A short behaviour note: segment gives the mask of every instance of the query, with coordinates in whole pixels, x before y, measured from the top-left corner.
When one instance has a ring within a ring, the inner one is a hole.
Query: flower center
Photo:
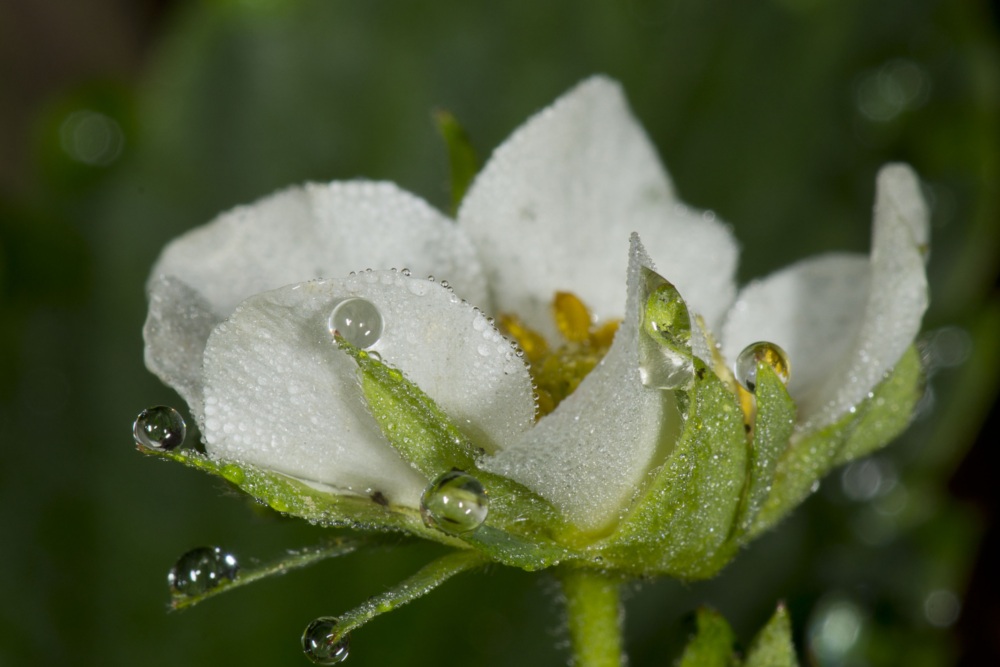
[[[535,387],[537,402],[536,420],[552,412],[562,400],[574,392],[585,377],[601,360],[609,350],[621,320],[614,320],[598,323],[585,304],[576,296],[568,292],[557,292],[552,305],[552,314],[561,339],[558,345],[551,346],[541,334],[529,327],[514,314],[500,314],[498,324],[506,335],[516,341],[524,352]]]

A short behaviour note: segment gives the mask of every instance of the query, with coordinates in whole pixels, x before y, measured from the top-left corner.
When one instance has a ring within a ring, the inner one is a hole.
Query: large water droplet
[[[381,314],[374,304],[367,300],[359,297],[351,297],[340,300],[334,307],[328,319],[328,328],[331,334],[339,335],[352,345],[361,349],[365,349],[375,344],[382,335],[384,323]]]
[[[769,365],[786,385],[790,378],[790,366],[787,355],[782,348],[771,342],[757,342],[748,346],[738,355],[735,365],[735,375],[738,382],[746,389],[751,392],[755,390],[758,366],[759,363],[765,363]]]
[[[303,652],[308,659],[315,664],[322,665],[333,665],[341,663],[348,657],[350,641],[348,634],[341,634],[338,630],[339,622],[336,617],[320,617],[309,624],[303,633],[302,638]]]
[[[135,442],[140,445],[148,448],[168,451],[179,447],[184,441],[186,434],[186,424],[177,410],[167,406],[156,406],[145,409],[139,414],[134,423],[133,430]]]
[[[485,489],[476,478],[462,471],[454,470],[438,477],[424,492],[421,498],[420,510],[424,522],[428,527],[435,528],[449,534],[461,534],[475,530],[484,522],[488,514],[489,500]]]
[[[639,339],[640,377],[645,386],[671,390],[691,388],[694,378],[694,360],[691,348],[691,319],[686,305],[676,288],[660,275],[643,267],[642,274],[644,283],[641,295],[643,306]]]
[[[200,547],[188,551],[179,558],[168,574],[168,584],[173,595],[183,597],[200,595],[236,578],[239,570],[238,562],[234,556],[218,547]]]

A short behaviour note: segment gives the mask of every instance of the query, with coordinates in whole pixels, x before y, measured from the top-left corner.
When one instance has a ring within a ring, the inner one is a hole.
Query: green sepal
[[[435,122],[447,148],[450,176],[451,212],[454,216],[457,211],[466,192],[479,171],[479,160],[465,130],[452,113],[444,110],[437,110],[434,115]]]
[[[247,567],[241,565],[239,572],[235,579],[220,579],[216,585],[208,590],[194,595],[172,595],[171,608],[175,610],[187,608],[217,595],[272,576],[284,574],[290,571],[306,567],[323,560],[348,555],[361,549],[399,543],[399,538],[368,534],[339,536],[320,545],[288,552],[282,557],[271,562]]]
[[[777,464],[771,492],[746,537],[751,538],[775,524],[809,495],[820,479],[834,467],[861,456],[866,455],[887,444],[904,430],[909,423],[922,389],[922,371],[918,352],[912,346],[902,357],[888,377],[873,390],[872,395],[839,420],[816,431],[795,437]]]
[[[476,464],[477,449],[430,397],[400,371],[387,365],[372,355],[338,339],[342,349],[352,356],[358,364],[362,391],[370,409],[386,438],[402,456],[430,480],[455,469],[474,475],[487,491],[490,502],[486,523],[474,531],[460,535],[459,539],[482,550],[504,564],[527,570],[542,569],[566,558],[566,549],[554,542],[553,534],[568,534],[572,530],[550,504],[532,491],[510,479],[480,470]]]
[[[727,621],[716,611],[706,608],[700,608],[696,613],[696,633],[686,646],[679,663],[679,667],[739,667],[739,661],[734,650],[735,636]]]
[[[449,553],[426,565],[411,576],[390,589],[368,599],[356,608],[337,616],[339,637],[342,637],[378,616],[392,611],[430,592],[457,574],[477,569],[489,564],[490,560],[488,556],[471,550],[462,550]]]
[[[754,397],[756,410],[749,449],[748,479],[744,498],[736,525],[737,535],[742,537],[749,530],[771,491],[775,473],[780,458],[787,448],[795,427],[796,405],[790,396],[784,383],[769,364],[762,362],[758,364]]]
[[[473,446],[444,413],[417,385],[409,381],[402,372],[383,363],[367,352],[338,339],[341,349],[354,358],[358,365],[361,388],[371,413],[379,425],[384,436],[402,457],[430,481],[453,469],[471,472],[475,467],[475,452]]]
[[[792,637],[792,629],[788,613],[784,605],[779,605],[775,613],[753,640],[744,663],[744,667],[799,667]]]
[[[282,514],[303,518],[317,525],[383,531],[400,531],[456,546],[464,546],[461,541],[444,535],[425,526],[416,509],[388,504],[383,497],[372,498],[341,492],[335,489],[320,490],[302,481],[277,472],[266,470],[253,465],[236,461],[216,460],[196,451],[188,449],[169,451],[156,450],[137,445],[137,449],[144,454],[166,459],[218,476],[263,504]]]
[[[605,560],[624,570],[644,574],[664,574],[686,579],[702,579],[716,574],[735,554],[736,546],[728,540],[745,487],[747,462],[747,448],[742,412],[730,388],[700,361],[696,360],[695,383],[688,395],[689,408],[683,416],[682,433],[662,466],[653,472],[647,485],[615,532],[598,547]]]

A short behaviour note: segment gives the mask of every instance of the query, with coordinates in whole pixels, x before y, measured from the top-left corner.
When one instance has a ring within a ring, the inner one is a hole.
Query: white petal
[[[338,276],[367,268],[410,268],[417,275],[447,279],[461,296],[487,308],[484,278],[470,240],[456,225],[421,200],[389,184],[357,181],[295,187],[282,191],[251,205],[234,209],[176,239],[166,247],[153,270],[148,287],[151,301],[157,304],[146,330],[156,327],[158,336],[148,337],[146,354],[151,370],[177,389],[197,385],[200,379],[187,373],[200,367],[201,349],[196,343],[199,336],[204,346],[205,321],[221,322],[244,299],[259,292],[320,277]],[[191,318],[192,302],[198,303],[199,317]]]
[[[143,331],[145,343],[145,361],[148,368],[169,386],[173,387],[189,406],[190,411],[198,423],[202,423],[203,413],[202,363],[205,345],[212,330],[219,322],[219,317],[203,297],[183,282],[170,276],[161,276],[151,280],[149,287],[149,310]]]
[[[845,255],[833,255],[798,263],[744,289],[726,323],[723,335],[725,353],[731,362],[745,345],[758,340],[769,340],[782,346],[789,354],[792,377],[789,389],[799,406],[799,421],[808,429],[830,423],[864,399],[913,342],[927,306],[927,283],[924,262],[928,238],[928,215],[915,174],[905,165],[888,165],[878,175],[871,260]]]
[[[631,232],[639,232],[662,274],[677,286],[693,311],[703,314],[711,327],[717,323],[735,295],[733,278],[738,252],[730,231],[710,215],[705,216],[680,204],[648,138],[631,113],[618,83],[599,76],[584,82],[531,119],[498,148],[467,194],[459,213],[459,222],[475,238],[498,312],[515,312],[537,329],[552,333],[548,304],[557,290],[575,292],[603,319],[621,316],[620,278],[628,269],[624,256],[613,251]]]
[[[788,354],[791,368],[790,393],[797,402],[801,415],[818,410],[816,391],[850,354],[860,327],[868,296],[870,268],[868,258],[861,255],[829,254],[797,263],[749,285],[742,290],[726,321],[722,335],[724,356],[732,364],[746,346],[759,341],[775,342]]]
[[[337,280],[302,283],[257,295],[243,302],[229,319],[212,333],[205,354],[205,435],[208,451],[215,457],[240,459],[311,481],[363,493],[378,489],[394,502],[415,506],[427,481],[406,464],[386,442],[366,407],[357,380],[356,364],[335,346],[326,321],[339,298],[360,296],[375,304],[385,321],[382,336],[372,348],[421,387],[476,443],[490,451],[531,426],[534,408],[528,372],[509,345],[487,322],[483,315],[438,284],[388,271],[377,271]]]
[[[672,392],[648,389],[641,384],[638,367],[638,295],[641,283],[640,266],[652,266],[637,237],[633,236],[628,275],[628,295],[625,318],[606,357],[558,407],[508,448],[483,463],[487,469],[514,479],[543,496],[559,508],[570,521],[585,531],[599,531],[615,520],[638,488],[663,440],[673,442],[678,418]]]

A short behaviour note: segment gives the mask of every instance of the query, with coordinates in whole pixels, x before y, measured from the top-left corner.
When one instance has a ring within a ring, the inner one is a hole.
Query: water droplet
[[[643,304],[639,345],[640,367],[640,377],[645,386],[666,389],[689,389],[694,380],[694,359],[691,349],[691,320],[686,304],[675,287],[660,275],[643,267],[642,274],[644,283],[641,295]]]
[[[179,558],[168,573],[168,583],[171,593],[175,596],[194,596],[203,594],[225,583],[235,579],[240,569],[236,557],[218,547],[200,547],[188,551]]]
[[[448,289],[450,288],[450,284],[447,280],[442,280],[441,282],[440,280],[440,285],[445,288]]]
[[[168,406],[156,406],[145,409],[139,414],[134,423],[133,430],[134,438],[136,443],[147,448],[168,451],[175,449],[183,443],[186,435],[186,425],[179,412]]]
[[[790,365],[787,355],[782,348],[771,342],[757,342],[748,346],[738,355],[735,365],[735,376],[739,383],[746,389],[751,392],[755,390],[757,373],[759,363],[765,363],[769,365],[786,385],[790,378]]]
[[[485,489],[476,478],[462,471],[454,470],[438,477],[422,494],[420,510],[425,525],[450,534],[461,534],[476,530],[485,520],[488,513],[489,500]]]
[[[328,328],[331,334],[338,334],[353,346],[364,349],[372,346],[379,340],[383,331],[383,317],[374,304],[367,300],[359,297],[350,297],[341,300],[333,308],[328,319]]]
[[[412,274],[411,270],[407,268],[402,268],[401,272],[403,276],[410,277]]]
[[[333,665],[338,664],[346,660],[349,654],[350,639],[348,635],[339,633],[337,629],[340,621],[335,617],[320,617],[310,623],[302,634],[302,645],[305,656],[312,662],[319,665]]]

